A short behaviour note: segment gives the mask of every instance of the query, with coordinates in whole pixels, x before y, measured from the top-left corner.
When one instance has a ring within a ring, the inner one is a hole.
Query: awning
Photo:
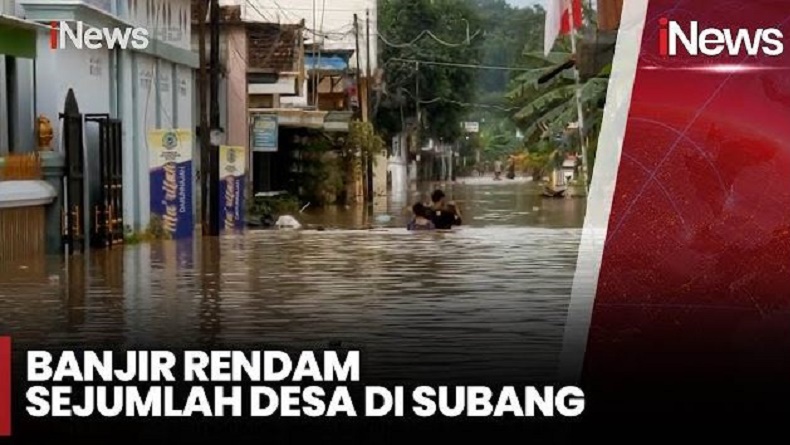
[[[305,68],[308,70],[321,70],[342,72],[349,69],[349,64],[346,57],[335,55],[323,55],[319,56],[305,55]]]
[[[9,15],[0,14],[0,54],[16,57],[33,59],[36,57],[37,39],[37,32],[46,32],[49,28],[45,26]]]
[[[287,127],[317,129],[332,132],[349,132],[349,123],[353,115],[351,112],[339,111],[329,111],[309,110],[298,108],[287,108],[265,109],[251,108],[249,113],[267,113],[276,114],[278,118],[278,125],[282,127]]]

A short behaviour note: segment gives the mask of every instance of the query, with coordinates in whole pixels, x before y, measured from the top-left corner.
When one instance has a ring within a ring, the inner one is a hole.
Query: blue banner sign
[[[219,205],[220,215],[220,226],[221,230],[243,229],[244,225],[243,211],[247,156],[245,147],[237,146],[220,146],[220,183],[219,187],[220,201]]]
[[[278,148],[278,120],[276,115],[270,114],[256,114],[252,116],[251,140],[251,147],[254,152],[277,152]]]
[[[150,179],[150,209],[152,219],[158,218],[164,231],[173,239],[178,239],[191,237],[193,233],[192,188],[192,133],[187,130],[155,130],[150,132],[148,136]]]

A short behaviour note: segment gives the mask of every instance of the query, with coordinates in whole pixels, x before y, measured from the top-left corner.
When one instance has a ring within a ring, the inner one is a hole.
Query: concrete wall
[[[156,38],[182,49],[191,49],[191,5],[190,0],[155,0],[151,2],[140,0],[118,0],[118,9],[123,18],[135,25],[145,27],[155,32]],[[108,0],[94,0],[99,2]]]
[[[247,42],[245,29],[238,27],[228,28],[227,37],[227,43],[229,47],[227,64],[228,68],[228,74],[227,83],[228,87],[227,98],[228,111],[227,140],[229,145],[249,147],[248,114],[247,75],[247,63],[244,57],[247,53]]]
[[[80,107],[80,111],[84,113],[110,113],[109,51],[103,49],[95,50],[68,48],[52,52],[49,48],[49,35],[40,35],[38,42],[39,57],[37,61],[38,65],[36,71],[38,112],[49,118],[55,126],[58,121],[58,113],[62,111],[66,96],[69,89],[73,89]]]
[[[16,16],[22,16],[23,11],[21,7],[17,4],[16,4],[15,0],[0,0],[0,14]]]

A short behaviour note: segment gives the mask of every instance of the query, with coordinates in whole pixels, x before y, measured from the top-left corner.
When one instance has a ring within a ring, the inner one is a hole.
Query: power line
[[[271,20],[269,17],[260,10],[258,8],[251,0],[246,0],[247,5],[251,6],[264,20]]]
[[[251,7],[262,17],[266,20],[271,20],[268,16],[261,11],[261,9],[273,11],[280,11],[286,20],[292,20],[291,14],[281,6],[279,4],[276,0],[271,0],[277,8],[274,8],[257,5],[251,0],[246,0],[247,5]],[[301,18],[296,17],[298,21]]]
[[[431,99],[416,101],[420,104],[429,104],[439,102],[444,102],[466,107],[497,109],[503,111],[514,111],[521,108],[519,107],[505,107],[496,105],[479,103],[474,103],[458,101],[451,99],[437,96]],[[416,97],[408,90],[404,88],[399,88],[398,91],[402,91],[408,95],[413,99]]]
[[[493,70],[515,71],[526,72],[530,72],[541,71],[541,69],[498,66],[475,64],[469,64],[446,62],[441,62],[428,60],[410,59],[398,58],[397,57],[388,59],[386,63],[393,62],[400,62],[414,64],[418,63],[421,64],[429,65],[450,66],[462,68]]]
[[[418,41],[426,35],[430,37],[439,43],[445,46],[452,47],[468,46],[474,38],[478,36],[481,32],[480,30],[476,31],[473,35],[469,36],[463,43],[450,43],[443,40],[438,37],[429,30],[423,30],[414,39],[407,43],[403,43],[399,44],[390,42],[381,34],[377,32],[377,35],[386,45],[397,48],[403,48],[413,46]]]
[[[360,8],[326,8],[326,11],[333,12],[359,12]],[[275,4],[274,5],[278,8],[264,6],[263,5],[258,6],[263,9],[271,10],[278,9],[283,9],[276,0],[268,0]],[[305,8],[289,7],[290,10],[297,11],[308,11],[312,12],[312,8]]]

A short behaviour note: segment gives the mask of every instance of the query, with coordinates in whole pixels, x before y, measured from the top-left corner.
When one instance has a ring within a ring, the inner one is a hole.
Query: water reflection
[[[312,346],[338,342],[346,346],[364,348],[369,364],[365,374],[408,375],[415,378],[437,377],[437,370],[452,369],[455,375],[473,377],[494,369],[506,376],[541,376],[553,372],[561,342],[580,233],[584,209],[582,200],[542,200],[529,184],[459,184],[446,188],[449,196],[461,204],[468,225],[449,233],[410,233],[403,229],[407,216],[399,212],[405,206],[396,199],[375,205],[376,212],[390,214],[393,220],[372,230],[354,230],[377,220],[361,209],[330,209],[309,213],[312,220],[352,228],[347,230],[255,231],[213,239],[138,245],[61,260],[6,264],[0,270],[0,331],[13,335],[17,343],[39,346],[97,344],[146,345],[233,345]],[[408,191],[408,203],[427,194],[435,185]]]
[[[413,181],[408,188],[393,192],[388,199],[376,199],[371,208],[357,206],[322,209],[309,208],[297,217],[307,225],[335,228],[405,227],[411,214],[411,205],[417,202],[430,202],[431,192],[437,188],[444,190],[448,199],[457,202],[464,216],[464,225],[472,227],[509,226],[520,227],[526,226],[552,228],[582,228],[587,202],[580,198],[558,199],[547,199],[541,196],[541,188],[538,184],[522,179],[495,181],[489,178],[464,178],[455,183],[431,183],[418,186]],[[387,214],[386,219],[376,217]]]

